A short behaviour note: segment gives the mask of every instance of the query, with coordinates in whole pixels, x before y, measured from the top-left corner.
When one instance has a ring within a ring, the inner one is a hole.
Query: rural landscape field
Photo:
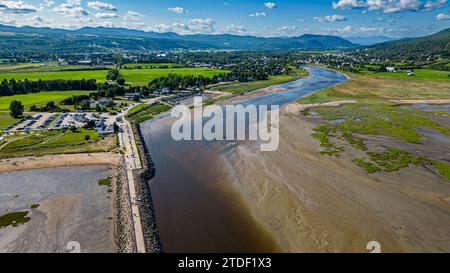
[[[253,253],[268,255],[257,266],[246,256],[235,266],[257,271],[263,267],[275,268],[276,253],[405,253],[450,253],[450,2],[441,0],[393,1],[284,1],[272,2],[209,1],[200,5],[198,1],[51,1],[27,0],[23,1],[0,1],[0,253],[175,253],[172,268],[214,272],[226,267],[212,260],[190,258],[189,253],[234,253],[238,255]],[[291,263],[298,256],[286,256]]]

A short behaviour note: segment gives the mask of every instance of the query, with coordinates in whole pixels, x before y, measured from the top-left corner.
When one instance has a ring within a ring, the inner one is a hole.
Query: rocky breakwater
[[[153,177],[155,173],[154,163],[148,150],[144,143],[140,125],[133,124],[133,131],[143,168],[135,171],[134,169],[133,173],[138,199],[138,203],[140,211],[145,242],[147,253],[163,253],[163,248],[160,241],[160,236],[154,209],[150,188],[148,183]]]

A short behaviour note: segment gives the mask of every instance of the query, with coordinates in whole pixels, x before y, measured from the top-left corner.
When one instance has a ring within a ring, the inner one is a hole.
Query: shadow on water
[[[142,131],[147,145],[154,161],[156,169],[156,175],[150,182],[155,209],[163,246],[167,252],[275,252],[280,250],[274,239],[252,216],[240,193],[232,184],[237,180],[230,165],[225,158],[225,154],[230,151],[230,146],[240,145],[228,142],[186,141],[177,142],[172,139],[170,130],[173,122],[169,115],[165,115],[142,124]],[[245,105],[283,105],[299,98],[309,93],[333,86],[346,80],[345,75],[321,68],[308,67],[311,77],[276,86],[288,90],[262,96],[239,103]]]

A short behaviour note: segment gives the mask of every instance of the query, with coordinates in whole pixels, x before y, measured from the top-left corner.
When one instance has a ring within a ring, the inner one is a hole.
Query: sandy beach
[[[120,159],[120,155],[111,153],[94,153],[90,154],[75,154],[53,155],[49,155],[38,157],[33,156],[29,157],[2,159],[0,161],[0,173],[4,172],[8,172],[28,170],[61,167],[77,166],[100,165],[117,165]]]

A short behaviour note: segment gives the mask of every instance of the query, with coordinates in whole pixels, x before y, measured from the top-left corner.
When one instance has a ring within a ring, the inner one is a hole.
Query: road
[[[138,253],[144,253],[146,252],[144,236],[140,211],[138,204],[139,200],[136,193],[136,186],[133,175],[133,170],[142,169],[142,164],[133,132],[131,124],[126,118],[126,116],[129,110],[126,110],[116,117],[122,118],[123,122],[120,124],[121,130],[119,134],[119,142],[125,153],[125,160],[127,171],[127,178],[129,190],[131,204],[133,223],[134,223],[135,237]],[[146,104],[152,104],[156,102],[156,99],[152,99],[144,103]],[[127,109],[131,109],[138,104],[135,104]]]

